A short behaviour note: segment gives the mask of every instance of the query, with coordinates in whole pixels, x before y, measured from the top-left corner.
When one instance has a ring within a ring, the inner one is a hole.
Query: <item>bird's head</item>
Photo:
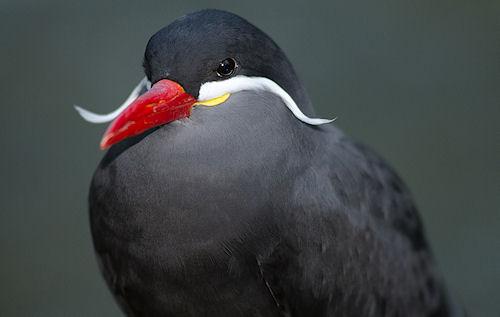
[[[113,113],[106,116],[97,115],[80,108],[76,108],[84,118],[93,122],[104,122],[114,119],[105,133],[101,142],[101,148],[106,148],[129,137],[140,134],[155,127],[190,116],[193,106],[217,106],[227,101],[235,93],[246,90],[265,90],[278,95],[297,118],[306,124],[317,125],[330,122],[333,120],[310,118],[303,113],[312,113],[309,99],[291,64],[283,52],[269,36],[239,16],[221,10],[203,10],[179,18],[153,35],[147,44],[143,64],[146,77],[134,91],[122,107]]]

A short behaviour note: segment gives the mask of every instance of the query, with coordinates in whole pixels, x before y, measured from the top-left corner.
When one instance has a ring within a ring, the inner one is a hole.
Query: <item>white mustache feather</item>
[[[331,119],[313,118],[308,117],[303,113],[289,94],[275,82],[265,77],[249,77],[240,75],[226,80],[209,82],[203,84],[200,88],[198,100],[201,102],[215,98],[228,93],[234,93],[245,90],[262,90],[271,92],[279,96],[283,101],[287,107],[297,119],[310,125],[320,125],[333,122],[336,118]],[[145,76],[134,89],[126,100],[114,111],[108,114],[97,114],[76,105],[74,107],[84,120],[93,123],[104,123],[112,121],[138,97],[143,88],[150,89],[151,84]]]
[[[310,125],[320,125],[333,122],[336,118],[332,119],[312,118],[308,117],[302,112],[293,99],[283,88],[273,81],[264,77],[250,77],[239,75],[226,80],[209,82],[205,83],[200,87],[199,96],[199,101],[208,100],[229,93],[234,93],[245,90],[261,90],[268,91],[277,95],[281,98],[287,107],[293,114],[299,120]]]
[[[94,123],[104,123],[112,121],[136,99],[138,98],[140,93],[142,89],[146,88],[149,91],[151,84],[145,76],[139,83],[132,91],[128,97],[117,109],[112,112],[108,114],[98,114],[85,109],[76,105],[73,106],[83,119],[89,122]]]

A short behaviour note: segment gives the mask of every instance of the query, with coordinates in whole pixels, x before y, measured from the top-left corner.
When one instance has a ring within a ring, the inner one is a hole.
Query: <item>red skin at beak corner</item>
[[[190,116],[192,108],[196,101],[194,97],[184,91],[183,87],[171,80],[164,79],[159,81],[153,85],[151,89],[139,97],[128,106],[109,126],[104,134],[99,147],[104,150],[117,143],[125,139],[139,134],[157,126],[169,123],[176,120]]]

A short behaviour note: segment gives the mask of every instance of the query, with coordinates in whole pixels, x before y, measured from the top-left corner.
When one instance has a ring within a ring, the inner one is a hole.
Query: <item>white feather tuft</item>
[[[151,86],[151,84],[145,76],[133,90],[128,97],[117,109],[112,112],[108,114],[97,114],[76,105],[73,106],[83,119],[89,122],[94,123],[104,123],[109,122],[116,118],[122,111],[136,99],[138,98],[141,90],[145,87],[149,90]]]
[[[216,81],[204,83],[200,88],[198,100],[200,101],[209,100],[218,97],[227,93],[234,93],[245,90],[263,90],[271,92],[281,97],[285,104],[298,120],[311,125],[320,125],[333,122],[336,118],[332,119],[312,118],[305,115],[300,109],[289,94],[275,82],[265,77],[249,77],[241,75],[229,79],[221,81]]]

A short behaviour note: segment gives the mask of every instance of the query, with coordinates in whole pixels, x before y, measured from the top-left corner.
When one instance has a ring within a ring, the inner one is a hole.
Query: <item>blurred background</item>
[[[284,2],[260,1],[78,1],[0,0],[0,83],[1,95],[0,138],[2,152],[0,156],[0,316],[122,316],[100,276],[94,256],[89,229],[86,199],[91,175],[103,154],[97,146],[106,125],[86,124],[72,108],[73,104],[83,105],[94,111],[105,113],[115,109],[143,76],[141,65],[144,48],[151,35],[174,19],[186,13],[203,8],[225,9],[243,16],[270,34],[287,53],[308,89],[319,114],[324,117],[338,116],[336,124],[349,134],[375,148],[396,168],[412,190],[421,212],[428,236],[451,293],[466,307],[471,316],[500,316],[500,128],[500,1],[425,0],[289,1]]]

